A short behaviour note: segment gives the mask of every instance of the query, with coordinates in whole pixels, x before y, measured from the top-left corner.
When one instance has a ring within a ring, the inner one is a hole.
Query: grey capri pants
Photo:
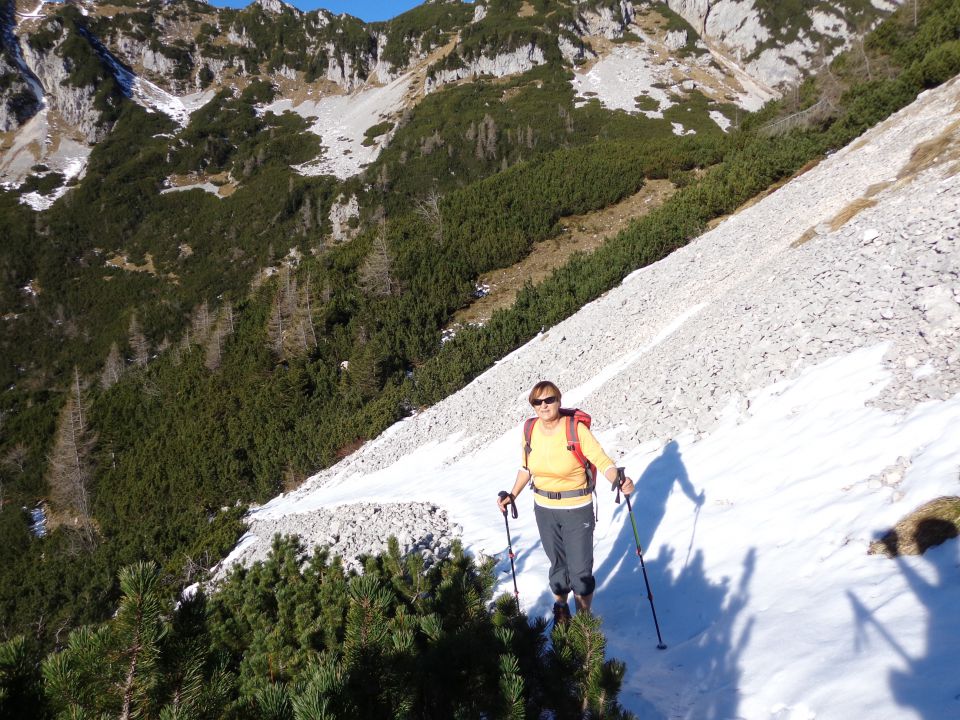
[[[551,591],[558,596],[566,596],[571,590],[579,597],[592,595],[596,583],[593,574],[593,538],[595,522],[592,504],[573,509],[545,508],[535,504],[535,515],[543,548],[550,561],[549,582]]]

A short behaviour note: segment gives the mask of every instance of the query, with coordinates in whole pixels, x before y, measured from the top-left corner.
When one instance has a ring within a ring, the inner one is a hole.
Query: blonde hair
[[[556,395],[559,403],[562,396],[562,393],[556,384],[548,380],[544,380],[535,384],[531,390],[528,397],[528,401],[533,405],[533,400],[538,398],[539,395],[545,390],[549,390],[551,393]]]

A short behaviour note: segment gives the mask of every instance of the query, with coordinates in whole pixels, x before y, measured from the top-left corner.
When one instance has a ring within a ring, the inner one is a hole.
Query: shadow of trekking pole
[[[653,597],[644,561],[638,533],[629,495],[624,494],[636,544],[636,552],[639,559],[650,604],[658,640],[657,648],[663,650],[667,647],[662,638],[655,609]],[[621,467],[617,467],[617,483],[616,487],[617,495],[615,502],[619,505],[620,501],[621,489],[625,479],[625,469]],[[506,513],[504,510],[504,516],[506,520]]]

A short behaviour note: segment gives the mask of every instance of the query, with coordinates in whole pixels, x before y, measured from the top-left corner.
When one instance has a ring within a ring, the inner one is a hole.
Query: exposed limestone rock
[[[331,238],[335,242],[342,242],[351,238],[356,234],[356,230],[349,226],[350,219],[359,218],[359,208],[356,194],[352,195],[346,200],[341,193],[332,205],[328,216],[332,226]]]
[[[579,41],[576,42],[565,34],[561,33],[558,37],[558,46],[561,54],[568,63],[577,64],[589,58],[596,58],[598,55],[583,43]]]
[[[616,39],[622,37],[627,27],[633,20],[634,12],[632,3],[622,0],[616,8],[604,6],[598,9],[589,9],[580,14],[581,25],[580,30],[582,35],[597,35],[612,39]]]
[[[3,81],[0,85],[0,132],[8,132],[19,128],[39,111],[43,102],[43,93],[36,80],[32,77],[23,59],[19,41],[15,31],[15,19],[13,15],[13,3],[0,2],[0,77]]]
[[[66,33],[59,21],[49,20],[45,25],[49,31],[55,32],[59,29],[60,33],[50,50],[38,50],[28,42],[23,43],[22,48],[24,60],[28,68],[41,84],[50,107],[59,112],[63,119],[83,136],[87,142],[94,143],[103,138],[110,129],[101,122],[101,113],[94,107],[95,85],[74,86],[69,80],[72,65],[70,60],[62,56],[59,52],[66,38]]]
[[[35,93],[31,84],[24,79],[19,67],[10,64],[4,56],[0,54],[0,77],[10,78],[9,83],[0,93],[0,132],[7,132],[18,129],[40,109],[42,103]]]
[[[688,34],[686,30],[680,31],[669,31],[665,37],[664,43],[667,48],[673,51],[678,50],[686,45],[688,41]]]
[[[277,14],[283,13],[285,11],[289,11],[298,16],[302,16],[303,13],[298,9],[280,0],[256,0],[256,3],[265,10],[272,13]]]
[[[463,66],[458,68],[436,72],[432,78],[428,77],[425,83],[425,92],[429,93],[444,85],[479,75],[488,75],[499,77],[527,72],[536,66],[545,63],[545,57],[542,49],[532,44],[517,49],[511,53],[504,53],[492,57],[482,56]]]
[[[806,16],[794,18],[793,24],[782,27],[768,27],[764,15],[752,0],[668,0],[667,5],[689,23],[701,36],[725,46],[754,78],[772,87],[796,82],[803,72],[822,62],[827,62],[849,46],[852,38],[867,28],[851,26],[840,7],[819,6]],[[896,3],[879,0],[872,4],[883,15],[895,9]]]

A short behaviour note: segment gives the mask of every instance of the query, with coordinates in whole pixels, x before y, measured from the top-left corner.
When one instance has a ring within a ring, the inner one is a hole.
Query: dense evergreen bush
[[[528,621],[507,594],[492,603],[493,559],[478,567],[455,545],[450,557],[426,571],[419,556],[401,557],[395,537],[385,554],[367,559],[364,575],[345,573],[339,560],[318,549],[307,558],[299,542],[277,537],[268,559],[249,568],[237,568],[209,598],[200,591],[174,605],[156,565],[139,562],[120,571],[120,601],[110,621],[73,630],[63,645],[41,661],[21,636],[0,645],[0,710],[30,709],[33,717],[254,718],[371,718],[538,717],[546,713],[560,720],[582,718],[585,708],[593,718],[630,718],[617,701],[625,665],[606,658],[599,619],[580,615],[566,628],[554,628],[552,646],[547,650],[544,620]]]

